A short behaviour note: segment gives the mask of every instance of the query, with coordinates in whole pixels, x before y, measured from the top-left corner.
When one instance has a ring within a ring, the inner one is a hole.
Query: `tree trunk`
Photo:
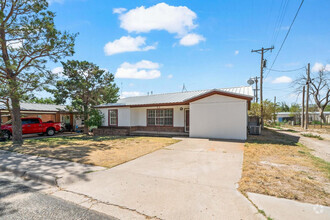
[[[23,144],[22,131],[22,126],[20,108],[20,104],[19,99],[15,97],[11,97],[11,103],[12,109],[11,113],[12,119],[12,136],[13,144],[16,145],[21,145]]]
[[[326,123],[326,119],[324,113],[324,109],[323,108],[319,108],[320,117],[323,123],[325,124]]]
[[[84,131],[83,133],[85,134],[89,134],[89,128],[88,123],[85,122],[88,121],[88,106],[86,105],[84,105],[84,109],[83,112],[84,110],[83,116],[84,114],[84,122],[85,120],[84,127]]]

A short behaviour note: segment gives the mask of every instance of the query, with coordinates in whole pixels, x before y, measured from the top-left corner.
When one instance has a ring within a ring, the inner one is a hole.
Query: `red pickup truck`
[[[22,133],[25,134],[47,134],[48,136],[52,136],[61,129],[61,123],[47,122],[43,123],[41,119],[36,117],[31,117],[29,118],[22,118]],[[1,125],[1,130],[5,139],[10,139],[12,132],[12,124],[10,120],[3,125]]]

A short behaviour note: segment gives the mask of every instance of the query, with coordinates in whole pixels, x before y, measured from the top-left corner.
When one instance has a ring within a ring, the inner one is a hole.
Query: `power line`
[[[286,0],[286,3],[285,0],[282,0],[281,3],[281,4],[279,8],[279,12],[274,25],[274,30],[270,41],[269,44],[274,45],[275,40],[275,36],[277,36],[280,30],[279,29],[281,21],[282,20],[283,22],[282,16],[284,16],[286,9],[286,7],[285,7],[287,4],[288,0]]]
[[[291,24],[283,41],[280,47],[280,49],[279,49],[273,62],[270,69],[272,69],[272,68],[274,65],[277,59],[279,54],[280,54],[281,50],[283,47],[284,43],[285,43],[288,36],[295,21],[304,2],[304,0],[302,0],[300,5]],[[270,71],[268,71],[268,73],[266,74],[266,78],[267,77]]]
[[[298,68],[299,69],[285,70],[278,70],[274,69],[266,68],[268,71],[279,72],[292,72],[297,71],[302,69],[306,69],[305,65],[304,67]]]
[[[289,1],[287,0],[284,4],[282,13],[277,27],[277,32],[274,39],[272,40],[274,40],[272,45],[274,45],[276,42],[280,32],[283,21],[286,14]]]

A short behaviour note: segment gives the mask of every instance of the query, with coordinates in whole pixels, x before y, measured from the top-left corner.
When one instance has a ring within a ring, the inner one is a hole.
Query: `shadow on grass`
[[[129,138],[127,137],[104,137],[82,136],[77,137],[65,137],[51,138],[35,139],[25,140],[23,146],[17,146],[13,145],[9,142],[5,142],[6,145],[0,146],[1,151],[2,150],[25,154],[45,157],[87,164],[94,165],[88,162],[88,157],[93,151],[98,150],[109,150],[114,147],[109,144],[105,144],[101,141],[116,140],[121,140]]]
[[[38,143],[42,142],[47,143],[56,142],[62,144],[67,144],[73,141],[88,141],[99,142],[111,140],[120,140],[130,138],[129,136],[92,136],[84,135],[80,135],[78,136],[71,136],[53,137],[49,137],[34,139],[30,139],[23,141],[26,143]]]
[[[275,130],[264,128],[261,135],[249,135],[247,140],[246,143],[250,143],[267,144],[273,144],[286,145],[297,146],[297,144],[299,141],[299,136],[297,136],[286,134],[280,133]]]

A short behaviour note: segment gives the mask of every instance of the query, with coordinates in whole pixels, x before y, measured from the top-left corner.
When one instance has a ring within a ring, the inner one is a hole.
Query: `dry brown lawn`
[[[292,199],[305,202],[330,206],[330,163],[312,155],[310,149],[298,143],[298,138],[292,136],[276,133],[278,132],[265,129],[262,135],[258,136],[250,136],[244,148],[244,154],[243,171],[239,189],[244,193],[249,192],[254,192],[284,198]]]
[[[0,149],[10,151],[26,154],[41,156],[65,160],[81,163],[107,167],[112,167],[134,159],[180,141],[171,138],[153,137],[99,137],[80,135],[79,136],[46,138],[25,140],[23,146],[14,146],[9,142],[0,143]]]

